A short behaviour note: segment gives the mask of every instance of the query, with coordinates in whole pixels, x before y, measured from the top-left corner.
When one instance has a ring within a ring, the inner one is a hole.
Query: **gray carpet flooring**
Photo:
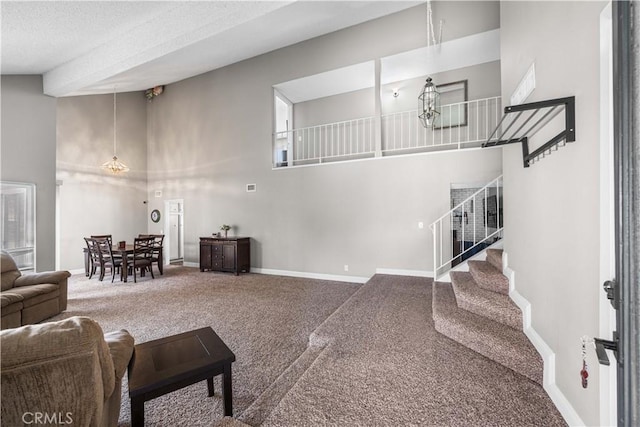
[[[290,365],[306,350],[310,334],[358,289],[360,285],[326,281],[248,274],[237,276],[210,272],[202,273],[196,268],[167,266],[163,276],[139,278],[137,283],[129,283],[90,280],[81,275],[74,275],[70,278],[68,310],[52,320],[79,315],[91,317],[99,323],[105,332],[124,328],[130,332],[138,343],[210,325],[236,355],[233,371],[234,414],[240,414]],[[216,396],[208,399],[206,383],[202,382],[145,403],[145,426],[209,426],[224,415],[220,393],[221,385],[218,377],[215,382]],[[125,375],[120,420],[120,425],[130,425],[130,406]]]
[[[57,318],[84,315],[97,319],[105,331],[126,328],[141,342],[204,326],[211,326],[237,355],[234,365],[234,414],[237,421],[223,419],[220,394],[208,399],[204,381],[145,404],[147,426],[201,425],[304,426],[408,426],[412,425],[487,426],[552,426],[565,424],[543,389],[536,383],[435,332],[431,311],[432,283],[430,279],[377,275],[365,285],[250,274],[238,276],[200,272],[194,268],[168,267],[163,278],[146,278],[136,283],[108,283],[73,275],[70,282],[69,309]],[[124,383],[120,425],[129,425],[129,402]]]

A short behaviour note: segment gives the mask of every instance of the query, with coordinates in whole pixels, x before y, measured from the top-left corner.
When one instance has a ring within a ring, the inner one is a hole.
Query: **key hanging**
[[[580,372],[582,387],[586,389],[588,386],[588,377],[589,375],[588,371],[588,367],[586,359],[587,355],[586,350],[586,345],[587,337],[582,337],[582,343],[581,347],[582,357],[582,368]]]

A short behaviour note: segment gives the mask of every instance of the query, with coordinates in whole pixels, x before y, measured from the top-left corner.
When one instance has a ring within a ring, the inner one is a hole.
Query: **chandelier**
[[[434,127],[437,119],[440,114],[439,109],[439,99],[440,95],[432,81],[431,77],[428,77],[421,93],[418,98],[420,102],[419,108],[421,109],[422,113],[418,116],[425,128]]]
[[[106,170],[115,175],[120,173],[129,171],[129,167],[125,165],[125,164],[118,160],[116,152],[117,141],[116,140],[117,121],[116,98],[116,92],[114,87],[113,101],[114,131],[113,144],[114,154],[112,159],[102,164],[101,168]]]

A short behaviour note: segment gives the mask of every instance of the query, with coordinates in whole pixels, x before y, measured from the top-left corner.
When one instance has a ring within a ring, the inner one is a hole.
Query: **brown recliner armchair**
[[[134,339],[126,330],[105,334],[96,322],[86,317],[73,317],[62,321],[45,323],[0,331],[1,371],[1,413],[2,425],[12,426],[34,424],[56,425],[99,426],[112,427],[118,424],[121,401],[121,381],[133,353]]]
[[[1,329],[14,328],[24,325],[36,323],[53,316],[67,309],[67,279],[71,274],[67,271],[44,272],[22,275],[10,254],[3,250],[0,256],[1,284],[0,300],[1,304]]]

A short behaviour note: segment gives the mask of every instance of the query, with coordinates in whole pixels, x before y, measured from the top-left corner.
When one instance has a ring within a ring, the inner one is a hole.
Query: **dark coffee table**
[[[224,416],[232,416],[232,374],[231,365],[235,360],[234,354],[210,327],[196,330],[136,345],[128,370],[129,393],[131,401],[131,427],[144,426],[144,402],[206,379],[209,397],[214,395],[213,377],[223,373]]]

